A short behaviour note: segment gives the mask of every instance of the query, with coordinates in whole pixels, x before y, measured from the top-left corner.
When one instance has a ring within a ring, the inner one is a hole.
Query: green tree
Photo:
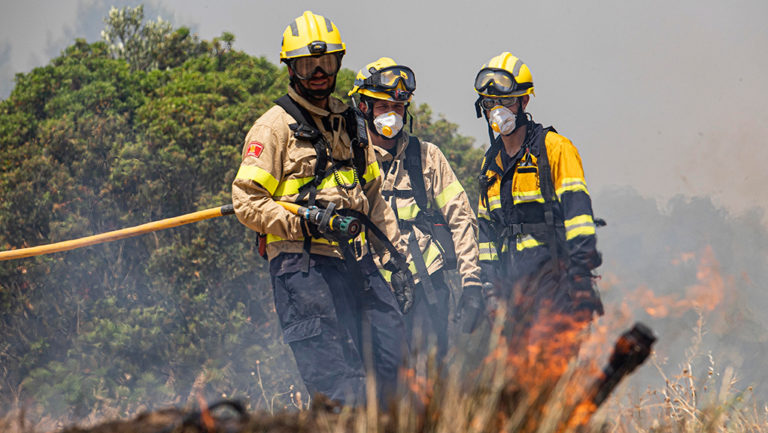
[[[233,49],[235,37],[227,32],[211,41],[201,40],[184,28],[174,29],[165,21],[144,23],[142,7],[110,11],[102,42],[78,40],[48,65],[19,76],[10,97],[0,103],[0,250],[46,244],[135,225],[228,203],[245,135],[252,124],[288,87],[287,69]],[[0,402],[5,410],[24,400],[38,401],[37,413],[76,420],[93,413],[124,415],[156,405],[185,403],[192,392],[202,391],[210,400],[225,395],[244,396],[260,408],[288,405],[291,386],[302,389],[289,350],[281,342],[266,264],[254,251],[255,234],[229,216],[136,238],[30,259],[0,262]],[[441,146],[463,180],[469,179],[475,153],[469,140],[456,134],[456,126],[441,118],[434,122],[425,104],[416,110],[415,132]],[[354,72],[341,70],[336,95],[344,98]]]

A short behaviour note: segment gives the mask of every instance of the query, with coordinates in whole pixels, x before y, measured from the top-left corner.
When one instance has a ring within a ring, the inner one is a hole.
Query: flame
[[[216,431],[215,422],[209,410],[207,403],[201,393],[197,393],[197,398],[200,409],[200,417],[201,421],[207,432],[211,433],[212,432]]]
[[[679,265],[697,260],[696,283],[686,287],[684,296],[672,294],[666,295],[656,295],[653,290],[646,285],[642,284],[632,293],[626,297],[630,304],[641,306],[648,315],[655,318],[678,317],[692,310],[711,312],[723,302],[726,285],[726,279],[721,275],[719,263],[716,259],[712,247],[708,245],[700,253],[682,253],[680,257],[672,260],[672,264]],[[728,278],[729,285],[732,279]]]

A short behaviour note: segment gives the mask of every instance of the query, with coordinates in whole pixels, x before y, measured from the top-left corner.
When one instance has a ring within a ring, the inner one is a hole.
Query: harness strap
[[[404,169],[408,172],[411,185],[412,185],[412,194],[418,207],[422,210],[428,209],[428,202],[423,174],[421,155],[421,147],[419,139],[410,135],[408,144],[405,150],[405,160]]]
[[[481,167],[481,172],[477,177],[479,188],[481,202],[486,209],[490,210],[488,192],[488,190],[495,181],[495,177],[490,178],[485,176],[492,159],[494,159],[501,149],[501,137],[494,139],[491,130],[491,145],[484,157],[484,161]]]
[[[414,232],[411,232],[409,239],[409,249],[419,277],[427,302],[431,305],[437,304],[437,299],[433,285],[419,246]]]
[[[544,129],[540,137],[538,137],[539,145],[539,156],[538,160],[540,187],[544,201],[544,217],[546,228],[546,238],[550,252],[550,258],[555,277],[559,278],[561,269],[559,257],[558,232],[563,234],[562,239],[565,240],[564,233],[564,225],[561,221],[560,224],[556,225],[554,219],[554,207],[559,206],[556,195],[552,179],[551,172],[546,145],[546,135],[553,128],[549,127]],[[568,255],[564,253],[564,259],[567,259]],[[558,225],[563,228],[558,231]]]

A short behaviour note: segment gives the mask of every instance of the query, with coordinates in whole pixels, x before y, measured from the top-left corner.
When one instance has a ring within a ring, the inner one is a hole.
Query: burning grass
[[[444,376],[439,376],[433,368],[428,375],[417,374],[414,369],[404,370],[404,397],[392,404],[389,413],[381,413],[374,402],[363,408],[339,408],[324,399],[315,399],[312,409],[273,414],[262,412],[241,414],[226,404],[199,411],[170,409],[143,414],[131,420],[99,424],[89,428],[68,427],[65,433],[236,432],[404,433],[423,432],[447,433],[548,432],[584,432],[591,431],[627,433],[666,432],[768,432],[768,408],[751,402],[749,390],[741,391],[736,388],[735,373],[729,369],[719,370],[712,356],[704,371],[695,371],[693,358],[702,356],[695,340],[687,352],[690,361],[682,366],[679,374],[667,376],[656,358],[652,361],[664,383],[663,387],[635,395],[624,389],[600,407],[602,399],[595,396],[607,367],[602,370],[594,367],[596,361],[583,353],[601,345],[593,340],[605,339],[598,328],[582,349],[582,361],[571,361],[555,382],[549,381],[553,374],[536,368],[521,375],[509,361],[519,359],[510,355],[509,344],[500,331],[490,334],[488,356],[481,361],[482,368],[469,367],[461,362],[453,362]],[[40,433],[51,429],[25,423],[23,413],[0,419],[0,431],[11,433]],[[621,337],[615,347],[620,350],[623,343]]]

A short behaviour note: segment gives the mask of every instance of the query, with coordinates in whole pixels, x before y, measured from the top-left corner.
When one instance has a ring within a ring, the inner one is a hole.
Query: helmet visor
[[[478,93],[485,94],[503,96],[524,90],[532,86],[532,83],[517,83],[512,74],[505,70],[494,68],[485,68],[480,70],[475,80],[474,88]]]
[[[335,53],[330,53],[319,56],[308,56],[295,58],[292,62],[292,69],[299,79],[306,80],[311,78],[315,74],[318,69],[324,74],[329,76],[337,73],[340,67],[340,61],[339,56]]]
[[[406,92],[414,92],[416,87],[415,79],[415,75],[410,68],[403,66],[392,66],[394,67],[385,68],[375,72],[371,76],[366,79],[364,84],[373,88],[373,90],[392,90],[397,88],[399,83],[402,83]]]

